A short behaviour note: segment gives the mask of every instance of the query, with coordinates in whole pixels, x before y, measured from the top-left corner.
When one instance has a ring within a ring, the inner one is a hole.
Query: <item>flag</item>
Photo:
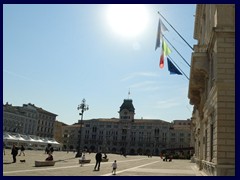
[[[164,66],[164,54],[162,52],[162,55],[160,57],[160,65],[159,63],[160,68],[163,68]]]
[[[170,74],[175,74],[182,75],[182,74],[177,68],[169,59],[168,57],[167,59],[168,65],[168,69],[170,72]]]
[[[163,39],[162,44],[162,49],[164,53],[165,56],[167,56],[171,53],[171,49],[170,49],[167,44]]]
[[[157,32],[157,36],[156,40],[155,51],[159,46],[160,48],[160,40],[164,39],[163,38],[162,36],[163,36],[162,32],[164,31],[168,31],[168,30],[164,24],[162,22],[160,18],[159,19]]]
[[[169,55],[171,52],[171,51],[167,44],[163,39],[162,41],[162,53],[160,59],[160,65],[159,63],[160,68],[163,68],[164,66],[164,57]]]

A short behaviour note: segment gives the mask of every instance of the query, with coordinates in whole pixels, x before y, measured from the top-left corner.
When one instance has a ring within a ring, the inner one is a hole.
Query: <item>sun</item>
[[[119,35],[125,37],[135,37],[141,34],[146,28],[148,24],[149,19],[147,10],[145,6],[140,4],[116,4],[112,5],[109,5],[107,12],[107,17],[108,23],[113,31]]]

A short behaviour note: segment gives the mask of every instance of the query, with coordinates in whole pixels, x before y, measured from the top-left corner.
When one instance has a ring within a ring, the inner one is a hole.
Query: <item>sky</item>
[[[167,20],[186,40],[192,46],[198,43],[193,39],[194,25],[194,18],[196,5],[184,4],[160,4],[124,5],[96,4],[45,4],[38,5],[18,4],[3,4],[3,105],[7,102],[15,106],[31,103],[48,111],[58,115],[56,119],[69,125],[77,122],[80,118],[77,108],[84,97],[89,108],[84,114],[83,119],[86,120],[94,118],[119,118],[118,112],[124,99],[132,98],[135,109],[135,119],[159,119],[170,122],[174,120],[191,118],[193,107],[189,104],[188,93],[189,80],[183,75],[169,75],[166,57],[164,68],[160,70],[159,63],[162,48],[155,50],[156,36],[159,17],[158,10]],[[162,18],[162,21],[168,29],[164,35],[185,59],[190,65],[192,51],[168,24]],[[172,52],[170,56],[189,78],[190,68],[169,44],[168,45]]]

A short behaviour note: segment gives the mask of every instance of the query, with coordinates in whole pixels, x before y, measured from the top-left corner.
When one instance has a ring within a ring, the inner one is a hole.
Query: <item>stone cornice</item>
[[[192,59],[190,73],[189,88],[188,97],[190,100],[190,104],[195,105],[198,107],[201,101],[201,93],[204,91],[205,87],[205,80],[208,76],[208,57],[206,51],[204,53],[204,51],[206,48],[207,47],[195,46],[194,49],[199,51],[194,52],[192,55]]]

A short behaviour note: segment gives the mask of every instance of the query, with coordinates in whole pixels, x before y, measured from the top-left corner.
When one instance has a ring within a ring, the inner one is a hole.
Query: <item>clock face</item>
[[[127,115],[127,111],[125,111],[124,114]]]

